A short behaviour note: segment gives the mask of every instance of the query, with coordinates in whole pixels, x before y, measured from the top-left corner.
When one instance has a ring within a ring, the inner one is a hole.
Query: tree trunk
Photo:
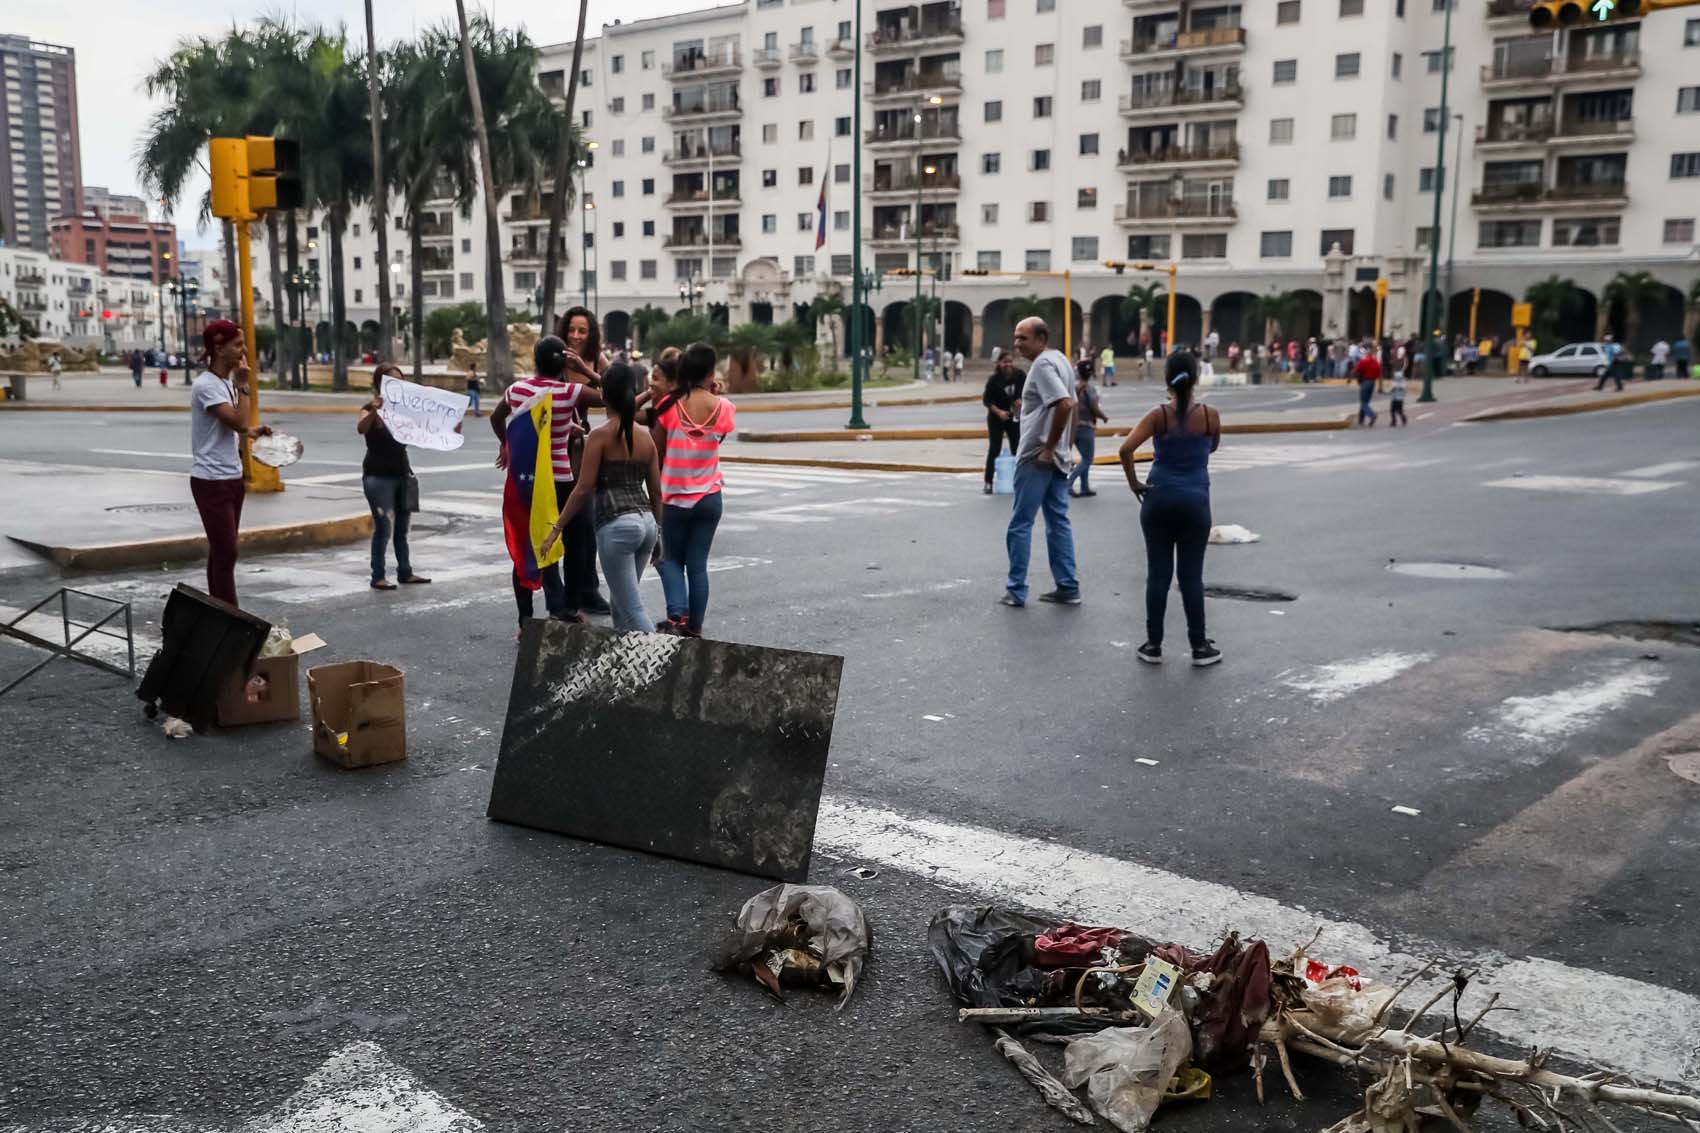
[[[497,390],[505,390],[512,378],[512,364],[506,326],[506,314],[497,194],[488,134],[466,14],[464,0],[456,0],[461,51],[473,119],[478,152],[486,218],[487,272],[487,296],[489,331],[487,374],[495,383]]]
[[[373,167],[373,195],[372,222],[376,233],[378,266],[377,291],[379,310],[379,338],[377,354],[380,361],[393,361],[397,356],[395,341],[395,314],[391,299],[391,268],[388,247],[388,190],[384,175],[379,65],[374,33],[373,1],[365,0],[365,19],[368,44],[368,85]]]
[[[240,322],[241,305],[239,292],[240,278],[237,270],[236,243],[233,222],[226,220],[221,223],[221,235],[225,264],[225,281],[221,298],[224,316],[232,321]]]
[[[280,264],[279,229],[275,213],[267,212],[265,219],[269,274],[275,333],[274,344],[274,377],[280,387],[284,386],[290,349],[287,333],[286,313],[283,303],[283,283]]]
[[[292,340],[290,355],[295,364],[289,375],[289,384],[294,388],[305,388],[304,370],[300,368],[310,347],[304,342],[302,332],[305,327],[304,295],[297,287],[290,287],[288,294],[289,313]],[[299,271],[299,251],[297,218],[295,210],[291,210],[287,217],[286,251],[288,276],[290,280],[296,279]]]
[[[415,214],[410,225],[410,259],[411,317],[413,332],[413,377],[416,382],[421,381],[424,350],[423,260],[422,234],[418,218]]]
[[[349,388],[345,338],[346,309],[345,305],[342,239],[346,216],[342,208],[334,206],[328,215],[330,235],[331,330],[332,347],[333,391],[344,392]]]
[[[560,249],[566,204],[569,194],[574,156],[572,142],[573,123],[588,5],[588,0],[580,0],[572,64],[567,77],[564,108],[558,150],[553,172],[553,183],[546,248],[544,290],[540,318],[544,333],[553,333]]]

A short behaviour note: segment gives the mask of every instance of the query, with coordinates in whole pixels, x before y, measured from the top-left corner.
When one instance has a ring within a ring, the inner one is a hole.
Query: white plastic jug
[[[1011,454],[1002,454],[996,458],[994,468],[993,489],[995,494],[1006,495],[1014,495],[1014,478],[1016,466],[1016,457]]]

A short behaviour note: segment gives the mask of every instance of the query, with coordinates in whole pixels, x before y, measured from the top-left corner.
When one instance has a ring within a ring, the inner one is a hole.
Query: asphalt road
[[[1422,955],[1535,961],[1522,986],[1629,988],[1651,1007],[1636,1026],[1594,1035],[1640,1072],[1695,1081],[1700,964],[1691,933],[1700,790],[1670,773],[1662,756],[1700,748],[1700,649],[1676,641],[1572,632],[1606,622],[1692,625],[1700,600],[1693,541],[1700,487],[1700,404],[1668,403],[1571,419],[1227,441],[1215,462],[1214,517],[1261,533],[1261,543],[1210,548],[1207,583],[1290,594],[1291,601],[1211,600],[1209,629],[1228,656],[1216,670],[1137,666],[1144,565],[1133,499],[1101,469],[1097,497],[1073,504],[1086,604],[1000,608],[1006,499],[981,497],[976,478],[732,469],[708,632],[724,638],[842,654],[846,659],[815,877],[862,899],[877,930],[871,976],[845,1013],[803,995],[784,1007],[705,969],[704,956],[758,880],[488,823],[482,818],[512,670],[513,625],[491,473],[472,468],[430,476],[413,558],[433,587],[381,596],[364,588],[362,547],[251,560],[239,569],[245,606],[330,641],[322,659],[391,659],[408,671],[410,760],[354,775],[314,761],[304,728],[285,724],[172,743],[143,721],[123,682],[63,667],[38,677],[1,704],[0,956],[8,975],[0,1012],[0,1128],[139,1114],[179,1114],[185,1127],[228,1128],[275,1105],[343,1045],[363,1038],[493,1129],[1063,1129],[979,1036],[958,1025],[925,951],[924,924],[939,904],[992,897],[1086,919],[1111,907],[1150,924],[1273,933],[1326,917]],[[1171,1129],[1319,1129],[1351,1109],[1348,1082],[1310,1068],[1311,1103],[1257,1106],[1242,1075],[1209,1104],[1163,1115]],[[101,448],[154,453],[181,447],[182,418],[100,425]],[[81,580],[92,589],[134,596],[146,618],[189,567]],[[312,459],[358,461],[348,422],[298,417]],[[26,436],[5,420],[8,455],[64,453],[61,420],[32,416]],[[907,858],[905,830],[927,821],[959,833]],[[444,465],[481,461],[493,447],[478,430]],[[0,600],[17,607],[42,581],[0,579]],[[1351,959],[1359,938],[1331,931],[1317,949]],[[1565,1026],[1532,1006],[1500,1027]],[[111,454],[114,467],[168,467],[167,458]],[[1169,640],[1183,640],[1178,602],[1170,602]],[[1037,539],[1033,582],[1049,583]],[[1412,576],[1390,567],[1455,564]],[[26,656],[1,645],[6,673]]]

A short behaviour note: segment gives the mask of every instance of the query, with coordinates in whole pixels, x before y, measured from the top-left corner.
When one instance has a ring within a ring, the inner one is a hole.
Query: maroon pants
[[[234,577],[240,517],[245,493],[244,483],[241,478],[213,480],[191,477],[191,491],[208,539],[207,584],[208,594],[234,605],[238,604]]]

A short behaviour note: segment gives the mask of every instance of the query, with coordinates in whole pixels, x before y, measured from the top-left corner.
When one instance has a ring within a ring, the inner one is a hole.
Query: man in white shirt
[[[1072,530],[1068,514],[1068,484],[1072,466],[1069,445],[1075,408],[1073,372],[1067,357],[1049,346],[1048,327],[1042,319],[1030,318],[1018,323],[1014,333],[1015,349],[1031,362],[1023,388],[1013,510],[1006,536],[1010,572],[1001,604],[1019,609],[1026,604],[1032,529],[1038,512],[1044,510],[1048,559],[1057,589],[1040,596],[1040,601],[1066,605],[1081,605]]]
[[[208,538],[207,593],[234,606],[238,604],[234,578],[240,517],[245,494],[238,439],[270,435],[269,426],[247,426],[251,376],[241,329],[229,320],[214,320],[204,328],[203,339],[208,365],[191,383],[191,439],[192,445],[191,492]]]

